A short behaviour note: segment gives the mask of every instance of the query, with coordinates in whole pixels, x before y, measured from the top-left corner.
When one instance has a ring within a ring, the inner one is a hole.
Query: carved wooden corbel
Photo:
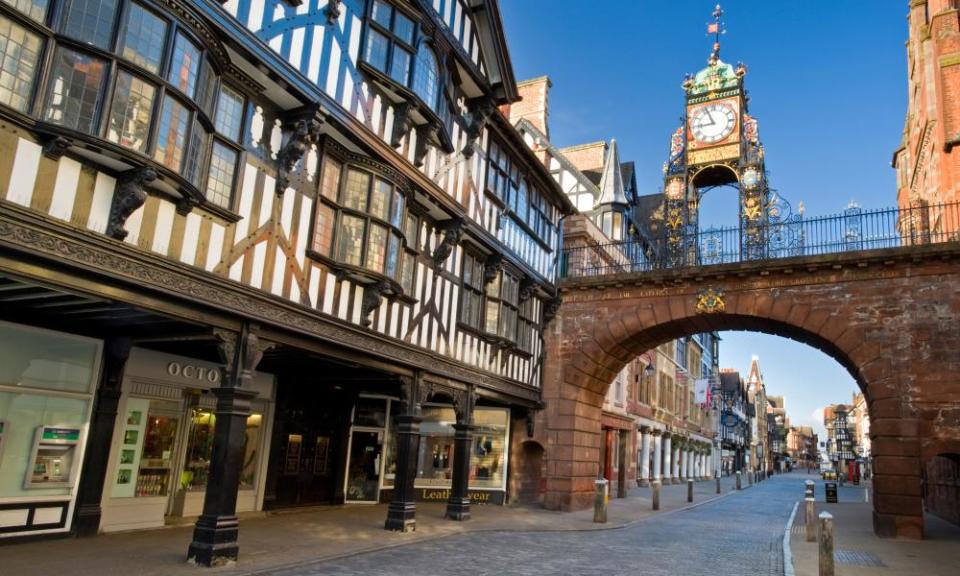
[[[471,385],[465,390],[454,390],[452,393],[454,409],[458,424],[471,424],[473,420],[473,414],[477,398],[475,386]]]
[[[475,152],[482,132],[494,110],[494,105],[488,98],[477,98],[468,103],[469,110],[466,115],[467,124],[466,129],[467,139],[462,152],[465,158],[471,158]]]
[[[390,145],[395,149],[401,146],[403,138],[410,128],[410,112],[413,108],[413,104],[409,101],[405,101],[394,105],[394,120],[390,140]]]
[[[501,254],[492,254],[485,260],[483,275],[485,284],[489,284],[495,280],[503,268],[503,259]]]
[[[361,324],[365,327],[369,327],[373,321],[370,318],[371,313],[381,305],[384,295],[389,293],[390,289],[389,284],[384,281],[374,283],[364,286],[364,290],[361,305]]]
[[[315,116],[311,119],[301,118],[295,122],[293,130],[287,142],[277,154],[277,175],[275,191],[278,196],[282,196],[290,183],[290,175],[296,165],[306,153],[312,144],[317,142],[323,121]]]
[[[559,295],[547,301],[543,313],[543,325],[545,326],[558,314],[562,300]]]
[[[427,154],[429,141],[437,139],[437,128],[429,124],[417,126],[417,137],[414,155],[414,165],[419,168],[423,166],[426,154]]]
[[[42,152],[44,156],[52,160],[59,160],[73,143],[70,139],[59,135],[53,135],[42,142]]]
[[[432,257],[435,267],[440,268],[452,253],[453,247],[459,243],[463,231],[464,221],[460,218],[456,218],[449,221],[442,226],[443,237],[441,241],[434,250]]]
[[[121,240],[125,239],[129,232],[124,227],[129,216],[143,205],[148,195],[144,187],[157,179],[157,172],[150,166],[137,169],[133,169],[123,173],[117,185],[112,201],[106,234],[114,239]]]
[[[176,202],[176,212],[181,215],[185,216],[191,213],[194,207],[198,205],[197,199],[185,193],[181,190],[182,197]]]
[[[328,3],[324,11],[326,16],[327,24],[331,24],[336,21],[337,21],[341,13],[341,8],[342,0],[328,0]]]
[[[525,277],[520,280],[518,298],[521,303],[525,302],[531,298],[535,292],[537,287],[536,283],[530,277]]]
[[[256,331],[256,325],[252,325],[241,332],[217,328],[213,328],[213,333],[218,342],[218,350],[228,375],[233,368],[238,352],[242,354],[237,367],[241,374],[252,375],[261,361],[265,352],[276,347],[276,343],[268,341],[261,341]],[[225,378],[223,382],[229,386],[229,380]],[[238,351],[238,345],[243,347]]]

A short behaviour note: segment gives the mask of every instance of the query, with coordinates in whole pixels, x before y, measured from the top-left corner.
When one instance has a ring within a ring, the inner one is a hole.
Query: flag
[[[706,404],[708,400],[709,382],[707,379],[702,378],[696,380],[695,395],[695,399],[696,403],[702,406]]]
[[[719,33],[719,23],[710,23],[707,30],[708,34],[715,34]]]

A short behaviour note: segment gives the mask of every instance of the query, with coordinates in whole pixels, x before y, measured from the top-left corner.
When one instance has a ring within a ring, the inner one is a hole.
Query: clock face
[[[722,141],[732,133],[736,125],[737,113],[731,105],[726,103],[713,103],[694,110],[690,120],[691,129],[694,137],[700,143],[710,144]]]

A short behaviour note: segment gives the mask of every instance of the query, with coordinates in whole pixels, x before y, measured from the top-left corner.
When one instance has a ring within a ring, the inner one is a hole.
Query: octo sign
[[[221,377],[220,368],[210,368],[188,364],[182,364],[176,361],[172,361],[167,364],[166,372],[171,376],[214,384],[219,383]]]

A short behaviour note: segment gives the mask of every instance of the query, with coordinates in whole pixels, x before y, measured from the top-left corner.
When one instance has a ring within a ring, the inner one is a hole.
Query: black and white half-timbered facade
[[[413,529],[416,499],[446,500],[448,518],[469,518],[471,502],[501,503],[511,495],[515,453],[540,405],[543,357],[542,332],[555,310],[560,220],[573,206],[498,108],[519,99],[496,0],[0,0],[0,423],[0,539],[74,532],[82,535],[163,525],[173,517],[198,517],[188,556],[205,565],[237,557],[238,511],[333,503],[390,502],[386,529]]]

